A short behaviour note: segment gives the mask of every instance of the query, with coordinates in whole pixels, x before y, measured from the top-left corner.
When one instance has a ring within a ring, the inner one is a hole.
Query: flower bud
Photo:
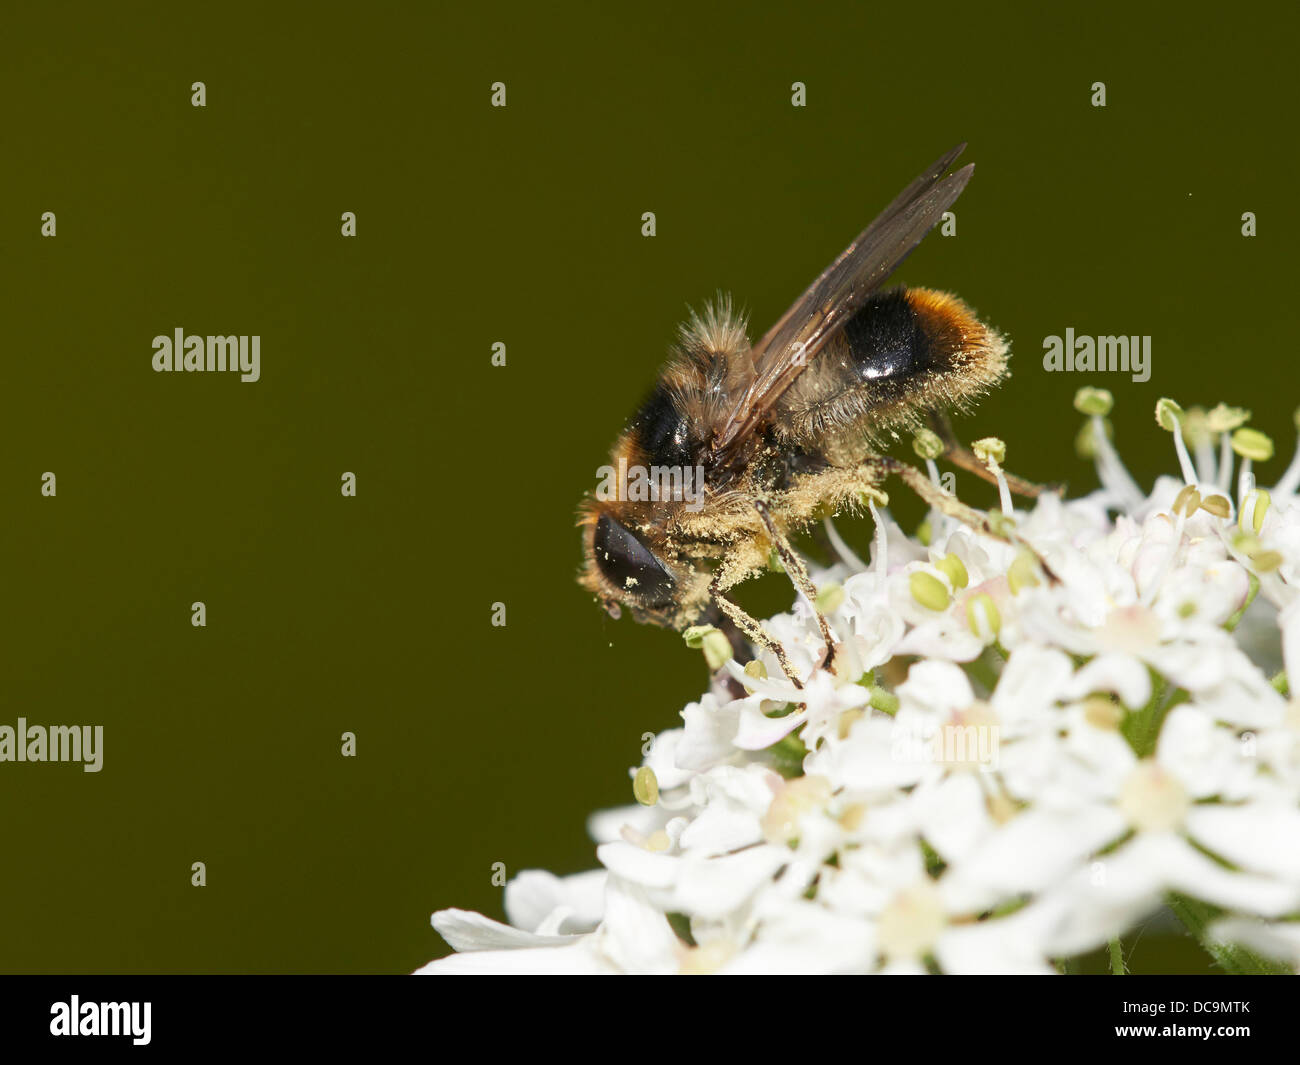
[[[1238,428],[1232,435],[1232,446],[1234,451],[1242,457],[1256,461],[1266,461],[1272,458],[1274,451],[1273,443],[1267,435],[1257,430],[1246,428]]]
[[[1166,397],[1161,397],[1157,402],[1155,410],[1156,423],[1163,429],[1170,432],[1176,432],[1184,416],[1183,410],[1176,401]]]
[[[916,431],[913,440],[913,449],[920,458],[933,460],[940,458],[944,453],[944,445],[940,437],[930,429],[921,428]]]
[[[938,578],[924,571],[916,571],[911,574],[909,580],[910,590],[914,599],[923,606],[934,611],[941,611],[947,609],[951,602],[949,590]]]
[[[1091,416],[1107,416],[1113,408],[1113,395],[1109,390],[1090,387],[1084,387],[1077,390],[1074,399],[1074,406],[1080,413]]]
[[[969,582],[969,575],[961,559],[955,553],[950,553],[934,563],[935,567],[947,577],[950,585],[955,591],[966,587]]]
[[[633,791],[634,797],[639,804],[646,806],[653,806],[657,803],[659,796],[659,789],[656,774],[649,766],[642,766],[636,772],[633,783]]]

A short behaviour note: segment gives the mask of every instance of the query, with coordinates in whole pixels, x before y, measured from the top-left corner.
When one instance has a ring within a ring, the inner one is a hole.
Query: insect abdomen
[[[907,296],[906,290],[900,289],[872,298],[847,321],[842,334],[858,378],[864,381],[912,376],[929,369],[931,361],[931,347],[917,314]]]
[[[859,451],[859,441],[882,437],[894,428],[918,424],[924,410],[962,408],[998,381],[1006,372],[1006,344],[998,334],[986,327],[960,299],[945,293],[923,289],[898,289],[870,298],[820,352],[784,395],[776,425],[781,437],[818,449],[847,454]]]

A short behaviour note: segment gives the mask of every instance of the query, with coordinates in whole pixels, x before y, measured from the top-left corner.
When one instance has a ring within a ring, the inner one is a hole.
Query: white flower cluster
[[[838,647],[829,667],[810,603],[767,622],[802,678],[797,687],[766,651],[744,668],[730,660],[709,693],[683,710],[683,727],[659,734],[633,781],[638,804],[591,818],[601,870],[566,878],[525,871],[505,889],[509,926],[460,909],[435,913],[432,924],[457,952],[420,972],[1025,973],[1068,971],[1068,960],[1110,943],[1167,904],[1226,968],[1300,968],[1300,702],[1290,700],[1286,676],[1300,676],[1300,457],[1270,493],[1255,487],[1251,463],[1271,456],[1272,444],[1234,409],[1188,410],[1161,400],[1156,420],[1174,435],[1182,476],[1160,478],[1148,497],[1135,486],[1109,442],[1109,395],[1086,389],[1077,399],[1103,487],[1069,503],[1043,493],[1031,510],[994,512],[1006,540],[984,535],[932,510],[919,542],[871,504],[877,530],[870,566],[857,561],[833,532],[843,561],[813,575]],[[1000,479],[999,453],[986,461]]]

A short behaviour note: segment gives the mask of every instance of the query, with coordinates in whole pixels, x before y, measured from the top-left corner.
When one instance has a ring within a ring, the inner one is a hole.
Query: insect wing
[[[973,171],[973,163],[948,176],[942,176],[964,147],[960,145],[937,161],[902,192],[817,279],[753,349],[756,377],[736,404],[712,445],[717,461],[725,462],[759,425],[782,394],[823,347],[908,256],[962,192]]]

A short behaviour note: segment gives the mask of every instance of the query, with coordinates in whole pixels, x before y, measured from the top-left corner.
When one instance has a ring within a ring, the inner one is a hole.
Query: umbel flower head
[[[870,564],[860,562],[828,526],[842,561],[813,575],[838,648],[830,669],[812,607],[805,601],[766,622],[802,678],[797,688],[766,650],[745,666],[727,660],[709,692],[682,710],[683,727],[662,732],[632,776],[636,804],[590,818],[600,869],[570,878],[525,871],[506,886],[507,925],[455,908],[434,913],[433,925],[457,952],[419,972],[762,973],[1053,973],[1108,942],[1119,966],[1119,937],[1167,906],[1229,971],[1282,971],[1300,968],[1300,702],[1291,699],[1287,676],[1300,676],[1300,453],[1271,491],[1256,487],[1252,466],[1272,456],[1272,443],[1237,408],[1183,409],[1168,399],[1157,404],[1157,425],[1172,434],[1179,469],[1143,494],[1111,444],[1109,393],[1084,388],[1075,399],[1086,420],[1079,446],[1095,459],[1101,488],[1070,502],[1045,492],[1028,511],[1014,511],[1001,469],[1005,447],[985,439],[975,449],[1001,483],[1000,539],[982,535],[935,510],[912,538],[870,499],[876,530]],[[726,644],[697,631],[691,639],[716,661],[730,654]],[[916,448],[937,476],[925,439]]]

